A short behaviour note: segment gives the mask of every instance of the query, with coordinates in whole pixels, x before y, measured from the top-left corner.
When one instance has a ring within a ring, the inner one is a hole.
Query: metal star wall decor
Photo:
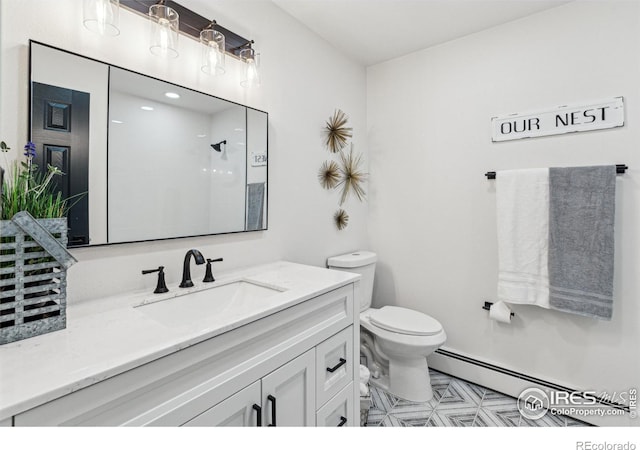
[[[328,149],[332,153],[337,153],[345,147],[348,139],[352,137],[352,127],[346,127],[348,120],[348,118],[344,112],[339,109],[337,109],[334,114],[326,123],[325,129],[326,137],[326,141],[325,143]]]
[[[327,189],[327,190],[335,188],[340,180],[340,169],[337,163],[333,161],[325,161],[322,165],[318,173],[318,177],[319,181],[323,188]]]
[[[348,224],[349,217],[345,210],[341,209],[339,209],[334,215],[334,220],[337,228],[340,230],[345,229]]]
[[[341,178],[336,187],[342,186],[342,192],[340,202],[341,206],[346,200],[351,192],[361,201],[362,201],[367,197],[363,187],[363,184],[367,177],[367,173],[361,169],[362,158],[362,154],[354,155],[353,146],[347,155],[346,153],[340,151],[340,157],[341,163],[340,172]]]

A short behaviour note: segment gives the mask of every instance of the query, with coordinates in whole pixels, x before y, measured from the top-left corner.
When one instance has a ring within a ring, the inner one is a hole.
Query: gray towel
[[[550,168],[549,179],[549,256],[550,308],[586,316],[609,320],[612,314],[614,259],[614,223],[616,166],[594,166],[592,167]]]
[[[2,216],[2,202],[1,200],[3,192],[4,178],[4,170],[1,166],[0,169],[0,220]]]
[[[264,198],[265,182],[260,183],[249,183],[247,189],[247,216],[246,231],[259,230],[263,230],[263,220]]]

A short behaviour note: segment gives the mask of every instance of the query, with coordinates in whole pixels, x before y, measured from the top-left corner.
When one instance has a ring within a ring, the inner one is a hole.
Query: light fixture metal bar
[[[200,32],[211,24],[212,20],[204,17],[185,7],[174,1],[166,0],[162,3],[178,12],[180,18],[179,27],[180,33],[193,38],[199,41]],[[225,35],[225,52],[238,58],[239,48],[245,47],[251,41],[227,29],[216,23],[215,29]],[[127,9],[144,15],[148,15],[149,7],[158,3],[158,0],[120,0],[120,5]]]

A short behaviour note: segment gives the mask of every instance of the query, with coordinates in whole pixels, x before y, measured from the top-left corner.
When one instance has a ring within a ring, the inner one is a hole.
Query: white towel
[[[549,226],[549,169],[502,170],[496,173],[497,222],[499,267],[497,299],[508,303],[529,304],[549,308],[548,240]]]
[[[370,378],[370,373],[369,369],[365,366],[361,364],[359,368],[359,372],[360,382],[367,384]]]

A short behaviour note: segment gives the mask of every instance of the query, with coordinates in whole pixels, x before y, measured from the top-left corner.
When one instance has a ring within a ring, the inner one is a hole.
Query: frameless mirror
[[[69,246],[97,245],[259,230],[267,228],[267,192],[268,118],[267,113],[98,61],[31,41],[31,139],[37,146],[37,162],[41,169],[53,164],[65,173],[58,181],[57,188],[67,197],[85,193],[69,212]]]

